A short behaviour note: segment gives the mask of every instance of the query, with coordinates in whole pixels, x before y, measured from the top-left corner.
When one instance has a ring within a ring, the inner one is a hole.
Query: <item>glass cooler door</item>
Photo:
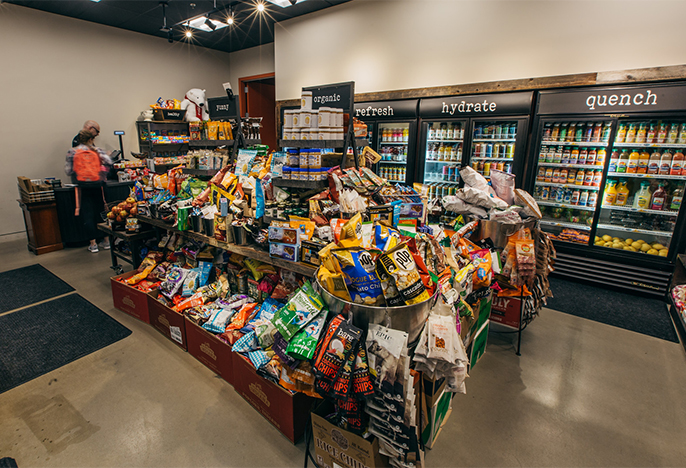
[[[465,129],[467,125],[467,120],[459,121],[426,121],[426,142],[424,148],[420,148],[419,157],[424,159],[424,168],[423,181],[428,187],[430,198],[446,196],[455,194],[459,184],[459,170],[462,164],[462,158]]]
[[[381,156],[381,160],[378,165],[377,174],[391,182],[405,183],[408,175],[408,166],[407,168],[410,126],[410,122],[398,122],[390,123],[378,123],[376,131],[377,151]]]
[[[599,205],[599,195],[613,122],[612,120],[595,120],[547,119],[541,121],[541,140],[537,149],[538,160],[533,194],[543,213],[541,228],[555,240],[586,245],[590,244],[590,236],[596,210]]]
[[[624,250],[639,255],[648,255],[668,257],[673,234],[680,209],[686,182],[686,172],[684,168],[684,151],[686,147],[686,120],[666,119],[620,119],[610,158],[600,214],[594,241],[595,246]]]
[[[472,142],[468,164],[486,178],[490,179],[490,169],[497,169],[505,172],[512,173],[515,152],[516,138],[518,130],[518,121],[497,120],[499,121],[474,121],[472,133]]]

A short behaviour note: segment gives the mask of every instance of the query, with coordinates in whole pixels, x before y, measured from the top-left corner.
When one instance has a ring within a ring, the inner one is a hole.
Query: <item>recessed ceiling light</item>
[[[98,3],[102,0],[91,0],[93,2]]]
[[[258,2],[256,7],[259,12],[264,12],[265,8],[265,7],[264,3],[260,2]]]
[[[189,30],[185,32],[185,36],[188,38],[192,38],[193,34],[192,35],[192,31]]]

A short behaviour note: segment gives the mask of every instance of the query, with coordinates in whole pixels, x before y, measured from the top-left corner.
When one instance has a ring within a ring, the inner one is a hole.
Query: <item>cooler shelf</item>
[[[543,206],[547,206],[573,209],[587,211],[595,211],[595,207],[583,206],[568,204],[553,202],[536,199],[537,204]]]
[[[444,139],[430,139],[426,141],[429,143],[462,143],[463,141],[463,139],[454,140]]]
[[[430,160],[426,160],[426,163],[446,164],[460,164],[460,161],[448,161]]]
[[[399,142],[382,141],[378,143],[382,146],[389,145],[407,145],[408,143],[407,141]]]
[[[383,161],[379,161],[379,164],[385,164],[402,165],[406,165],[407,163],[406,161],[400,162],[402,161],[385,161],[381,160]]]
[[[599,229],[612,230],[616,231],[637,233],[641,234],[658,236],[667,237],[672,237],[672,232],[661,231],[641,229],[629,228],[622,226],[606,224],[598,224],[597,228]]]
[[[491,142],[515,142],[516,138],[495,139],[487,138],[475,138],[471,141],[476,142],[482,142],[486,143]]]
[[[512,161],[515,159],[511,158],[506,158],[486,157],[472,157],[471,160],[476,161],[482,160],[487,161]]]
[[[541,144],[543,146],[569,146],[592,147],[607,147],[609,142],[570,142],[548,141],[542,141]]]
[[[546,182],[537,181],[535,185],[547,186],[578,189],[599,191],[599,187],[595,186],[591,186],[571,184],[562,184],[558,183]]]
[[[643,213],[659,215],[666,216],[671,216],[675,217],[678,216],[678,211],[667,211],[647,209],[636,208],[628,206],[603,205],[602,208],[612,210],[618,210],[623,211]]]
[[[614,147],[640,148],[648,147],[655,148],[686,148],[686,144],[682,143],[619,143],[615,142]]]
[[[686,180],[686,175],[668,175],[648,174],[626,173],[612,172],[608,172],[608,176],[615,177],[643,178],[644,179],[658,179],[681,180]]]
[[[544,167],[553,167],[566,168],[597,169],[602,170],[604,166],[593,164],[594,165],[588,164],[577,164],[563,163],[559,163],[539,162],[538,165]]]
[[[570,228],[586,231],[591,231],[591,226],[576,223],[566,222],[560,222],[549,220],[542,219],[540,222],[541,225],[553,226],[557,227]]]

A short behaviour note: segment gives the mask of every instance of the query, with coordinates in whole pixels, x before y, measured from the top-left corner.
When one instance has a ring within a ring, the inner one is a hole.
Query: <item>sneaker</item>
[[[96,253],[99,252],[98,246],[96,245],[91,245],[88,247],[88,251],[92,253]]]
[[[110,248],[110,244],[109,240],[106,240],[97,245],[101,248],[105,250],[109,250]]]

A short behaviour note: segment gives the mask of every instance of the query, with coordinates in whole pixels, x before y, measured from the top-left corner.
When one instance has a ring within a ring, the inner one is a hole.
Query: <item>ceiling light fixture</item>
[[[230,25],[234,24],[234,16],[233,9],[231,6],[229,9],[228,17],[227,15],[226,22],[229,26]]]
[[[188,30],[185,33],[186,38],[192,38],[193,35],[192,31]]]
[[[210,18],[204,15],[189,20],[185,22],[189,27],[207,32],[212,32],[216,30],[224,28],[228,26],[228,24],[221,21]]]
[[[213,31],[217,28],[214,24],[210,19],[209,16],[208,16],[204,23],[205,25]]]
[[[256,6],[257,11],[261,13],[265,11],[265,4],[260,1],[259,1]]]
[[[304,0],[265,0],[271,3],[280,7],[285,8],[306,1]]]

